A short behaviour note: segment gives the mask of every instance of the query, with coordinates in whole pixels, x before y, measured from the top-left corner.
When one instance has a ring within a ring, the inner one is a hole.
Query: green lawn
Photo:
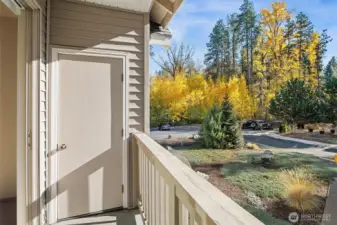
[[[277,198],[281,198],[283,188],[280,182],[280,175],[285,169],[303,168],[307,169],[310,173],[315,174],[320,181],[330,181],[332,178],[337,176],[337,167],[335,163],[324,160],[314,156],[298,153],[274,152],[274,162],[269,168],[265,168],[259,164],[252,164],[253,157],[261,153],[241,152],[236,156],[242,161],[224,164],[221,170],[221,172],[225,179],[229,180],[234,184],[245,190],[253,192],[260,197]]]
[[[221,150],[208,149],[204,149],[199,143],[195,143],[190,146],[183,146],[175,147],[175,150],[187,158],[187,159],[193,167],[194,166],[204,164],[218,163],[223,162],[227,162],[235,158],[235,151]]]

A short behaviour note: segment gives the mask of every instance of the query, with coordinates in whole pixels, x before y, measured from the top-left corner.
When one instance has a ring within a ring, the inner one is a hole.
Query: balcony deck
[[[98,215],[87,217],[73,219],[67,220],[57,223],[57,225],[143,225],[142,221],[141,216],[138,209],[133,209],[135,210],[126,210],[116,211]]]
[[[146,225],[251,225],[265,225],[210,183],[206,181],[194,171],[144,133],[134,133],[132,137],[132,144],[134,152],[138,154],[134,162],[137,173],[138,187],[139,204],[142,217]]]

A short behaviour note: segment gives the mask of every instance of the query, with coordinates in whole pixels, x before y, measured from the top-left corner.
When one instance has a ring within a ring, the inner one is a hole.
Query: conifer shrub
[[[236,115],[234,114],[232,106],[229,102],[227,98],[225,98],[221,106],[215,105],[212,107],[204,119],[200,131],[200,139],[203,145],[208,148],[217,149],[235,149],[242,148],[244,143],[242,134]]]

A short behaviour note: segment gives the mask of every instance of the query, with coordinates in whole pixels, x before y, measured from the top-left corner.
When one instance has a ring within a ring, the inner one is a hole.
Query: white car
[[[159,126],[159,130],[170,130],[170,125],[168,124],[162,124]]]

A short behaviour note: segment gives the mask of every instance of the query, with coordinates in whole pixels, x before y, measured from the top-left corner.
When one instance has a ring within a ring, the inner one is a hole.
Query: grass
[[[281,198],[283,195],[283,186],[280,177],[283,171],[298,168],[306,169],[308,173],[313,174],[323,181],[328,181],[337,176],[337,167],[335,163],[331,163],[314,156],[298,153],[288,153],[280,152],[274,153],[274,162],[269,168],[265,168],[260,164],[252,164],[253,158],[258,153],[242,152],[237,157],[242,161],[230,163],[223,165],[221,172],[225,179],[229,180],[234,184],[247,191],[251,191],[260,197],[271,198]]]
[[[183,146],[175,147],[176,152],[177,151],[185,157],[186,157],[189,162],[193,165],[209,164],[216,163],[222,163],[227,162],[235,158],[235,151],[229,150],[204,149],[200,144],[196,143],[195,144],[188,146]]]
[[[279,180],[277,172],[266,169],[262,167],[247,166],[246,163],[229,163],[231,164],[224,165],[221,170],[221,174],[225,177],[225,179],[229,180],[235,185],[247,191],[250,191],[261,197],[278,198],[282,196],[282,185]]]
[[[274,161],[270,167],[271,168],[265,168],[259,164],[252,164],[253,158],[262,153],[250,151],[216,150],[208,149],[203,149],[201,145],[197,143],[187,147],[185,146],[178,148],[179,152],[193,165],[209,164],[223,162],[224,164],[221,170],[221,172],[225,179],[229,180],[235,185],[246,191],[250,191],[261,197],[270,198],[282,198],[284,188],[280,178],[282,171],[298,168],[305,168],[310,174],[314,174],[320,181],[327,182],[337,176],[337,167],[335,163],[324,160],[314,156],[300,153],[282,152],[274,152]]]
[[[276,151],[273,152],[274,156],[273,162],[266,168],[260,163],[254,163],[256,157],[262,153],[255,150],[220,150],[204,149],[199,143],[187,146],[179,147],[177,151],[187,158],[192,165],[216,163],[222,162],[223,164],[220,171],[224,178],[247,193],[252,192],[257,196],[263,199],[285,200],[286,196],[285,189],[287,184],[282,179],[282,174],[291,171],[301,170],[306,172],[310,177],[321,185],[326,185],[332,178],[337,177],[337,167],[336,163],[327,161],[317,157],[310,155],[299,153]],[[287,221],[273,217],[273,215],[249,204],[245,198],[239,204],[264,223],[276,225],[290,225]],[[301,177],[295,176],[296,179]]]

